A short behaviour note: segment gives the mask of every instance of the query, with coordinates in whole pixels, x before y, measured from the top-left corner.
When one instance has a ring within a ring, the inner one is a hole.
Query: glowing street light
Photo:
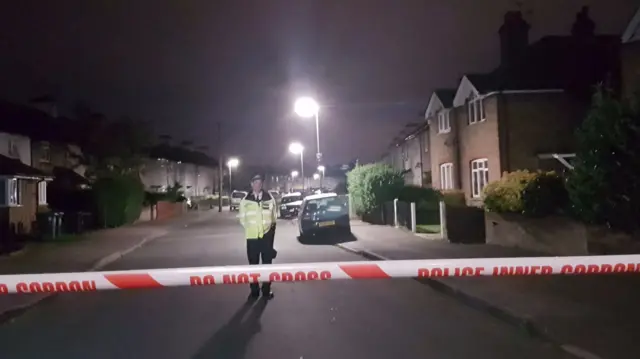
[[[318,173],[314,173],[313,178],[315,180],[321,179],[320,178],[320,174]]]
[[[298,171],[295,170],[291,172],[291,176],[294,180],[299,174]]]
[[[232,169],[237,168],[239,164],[239,160],[236,158],[230,158],[227,163],[229,174],[229,190],[231,191],[233,190],[232,181]]]
[[[317,154],[316,152],[317,161],[320,162],[322,157],[320,150],[319,127],[319,105],[313,98],[309,97],[301,97],[296,100],[294,104],[294,112],[299,116],[305,118],[309,118],[314,117],[315,119],[316,130]]]
[[[303,161],[304,155],[304,146],[298,142],[294,142],[289,145],[289,151],[293,154],[295,155],[300,154],[301,168],[302,189],[304,192],[304,159]]]

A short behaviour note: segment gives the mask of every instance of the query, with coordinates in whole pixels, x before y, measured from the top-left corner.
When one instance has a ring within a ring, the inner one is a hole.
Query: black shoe
[[[259,298],[260,296],[260,292],[254,292],[252,291],[249,295],[247,299],[248,300],[255,300]]]
[[[262,294],[262,298],[268,300],[269,300],[274,298],[274,293],[270,291],[268,292],[263,292]]]
[[[276,258],[278,253],[277,250],[274,249],[272,252],[272,259],[275,259]]]

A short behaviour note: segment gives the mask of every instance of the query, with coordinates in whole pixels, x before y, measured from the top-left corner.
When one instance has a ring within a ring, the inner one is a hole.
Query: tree
[[[81,161],[87,168],[87,176],[92,177],[98,177],[115,173],[121,174],[138,173],[148,150],[151,141],[151,132],[147,124],[127,117],[121,118],[115,121],[110,121],[103,115],[92,111],[86,106],[77,106],[76,111],[75,127],[79,132],[77,137],[83,153]]]
[[[383,203],[394,199],[404,186],[404,179],[400,172],[385,164],[374,163],[360,166],[359,164],[351,171],[347,175],[347,185],[355,211],[359,215],[368,214],[379,208]]]
[[[628,101],[617,101],[609,91],[599,89],[593,97],[592,106],[583,124],[577,132],[577,152],[573,170],[568,178],[567,187],[573,213],[584,222],[594,224],[603,224],[615,229],[630,231],[637,230],[640,226],[640,153],[640,98],[637,94]]]

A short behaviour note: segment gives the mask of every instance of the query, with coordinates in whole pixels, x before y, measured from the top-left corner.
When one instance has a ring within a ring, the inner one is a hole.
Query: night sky
[[[313,160],[315,149],[314,122],[297,118],[292,112],[292,103],[298,95],[312,95],[321,103],[321,145],[327,164],[341,163],[358,157],[365,161],[377,158],[405,123],[416,121],[435,87],[455,87],[462,73],[490,71],[499,59],[497,31],[505,11],[520,8],[532,26],[530,37],[532,42],[547,34],[568,35],[576,13],[582,5],[589,5],[599,33],[620,34],[640,3],[636,0],[492,0],[317,0],[143,1],[135,0],[4,1],[0,9],[0,97],[17,102],[48,93],[57,97],[62,110],[70,111],[77,100],[87,101],[98,111],[114,118],[124,115],[154,122],[156,134],[170,134],[177,140],[191,140],[200,145],[216,146],[216,121],[223,122],[225,154],[237,155],[246,163],[270,162],[276,165],[293,166],[296,158],[286,152],[289,141],[300,140],[309,150],[307,160]]]

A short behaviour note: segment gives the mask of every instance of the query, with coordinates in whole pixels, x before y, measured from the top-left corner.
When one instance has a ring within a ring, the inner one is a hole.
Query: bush
[[[395,197],[400,201],[411,203],[412,202],[416,202],[416,211],[427,210],[439,210],[439,202],[443,196],[439,192],[433,189],[414,186],[403,186]]]
[[[404,179],[400,172],[395,170],[389,166],[384,164],[366,164],[368,165],[357,166],[347,174],[347,185],[356,214],[360,215],[369,214],[379,208],[384,202],[393,200],[400,191],[404,185]]]
[[[517,213],[535,217],[553,214],[566,206],[567,194],[562,179],[553,172],[531,172],[524,170],[504,174],[502,178],[487,185],[484,190],[484,205],[486,210],[499,213]]]
[[[610,93],[600,90],[594,96],[591,110],[576,135],[577,147],[574,169],[570,173],[567,183],[572,213],[584,222],[594,224],[603,224],[615,229],[631,232],[639,229],[640,225],[640,157],[640,97],[637,92],[630,102],[619,102]]]
[[[101,223],[106,227],[117,227],[126,224],[132,223],[139,218],[145,197],[144,186],[138,177],[133,175],[118,175],[114,174],[109,176],[98,179],[93,185],[92,190]]]

